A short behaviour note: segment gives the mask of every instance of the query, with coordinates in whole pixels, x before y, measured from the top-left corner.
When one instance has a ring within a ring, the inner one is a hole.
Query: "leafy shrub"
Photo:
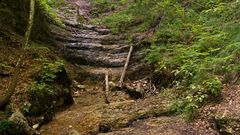
[[[130,1],[125,9],[110,16],[105,16],[100,19],[101,23],[109,27],[117,33],[121,32],[125,32],[131,35],[136,32],[142,32],[151,31],[152,33],[151,46],[147,49],[144,50],[147,61],[155,66],[155,71],[159,74],[165,76],[170,76],[174,79],[169,80],[169,83],[175,84],[174,87],[178,91],[171,107],[175,112],[186,113],[191,119],[194,115],[194,111],[202,105],[209,99],[215,100],[220,93],[222,88],[222,83],[228,83],[235,79],[239,76],[240,66],[240,25],[239,27],[240,17],[239,13],[240,9],[240,1],[212,0],[181,1],[177,0],[142,0],[136,2]]]
[[[64,69],[63,68],[64,65],[62,61],[58,61],[54,63],[49,63],[47,62],[43,63],[43,67],[39,73],[38,78],[36,78],[36,81],[32,82],[30,85],[28,90],[31,96],[31,93],[36,93],[36,92],[41,95],[47,94],[46,93],[51,95],[51,94],[53,91],[53,82],[56,78],[56,73],[60,72]]]
[[[240,33],[235,31],[231,31],[225,27],[229,27],[229,20],[225,19],[229,16],[225,16],[221,13],[227,10],[232,3],[220,3],[218,2],[214,4],[201,12],[197,11],[193,14],[197,15],[198,21],[189,19],[187,26],[192,26],[192,29],[184,29],[186,33],[191,34],[193,40],[187,40],[191,42],[185,42],[186,38],[183,36],[175,36],[179,34],[173,34],[169,35],[169,33],[174,33],[179,32],[182,27],[187,24],[176,25],[176,22],[168,24],[166,28],[160,28],[156,35],[156,43],[151,48],[146,51],[148,55],[147,55],[146,59],[150,62],[158,63],[156,65],[157,71],[162,72],[168,72],[169,74],[173,74],[178,78],[176,88],[180,88],[183,90],[181,94],[175,96],[180,97],[172,104],[172,109],[179,112],[186,112],[189,117],[193,117],[194,111],[199,108],[204,101],[210,97],[216,97],[221,91],[223,78],[231,73],[235,74],[239,73],[238,67],[239,63],[239,56],[237,52],[239,49],[239,40],[235,38],[236,34],[239,35]],[[194,11],[184,11],[191,14]],[[187,19],[185,21],[193,15],[185,16]],[[166,29],[172,29],[168,32],[164,31]],[[218,27],[223,25],[224,27]]]
[[[36,82],[32,82],[30,85],[28,90],[29,90],[30,95],[32,94],[30,93],[36,94],[37,93],[43,96],[46,94],[51,94],[53,90],[52,89],[53,87],[51,85],[47,84],[44,82],[39,82],[35,81]]]
[[[210,78],[208,79],[203,82],[203,87],[204,85],[206,90],[207,88],[209,95],[217,96],[220,92],[221,88],[221,83],[219,79],[217,78]]]

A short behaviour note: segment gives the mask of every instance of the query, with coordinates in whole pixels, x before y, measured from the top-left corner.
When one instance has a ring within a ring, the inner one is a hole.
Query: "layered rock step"
[[[85,24],[82,22],[78,22],[80,15],[83,11],[79,8],[72,6],[67,7],[62,7],[57,10],[59,18],[62,20],[65,26],[60,26],[52,24],[49,26],[52,34],[56,41],[56,44],[61,47],[65,58],[72,63],[75,63],[81,65],[94,66],[104,68],[119,67],[123,67],[125,63],[128,53],[130,46],[124,43],[124,37],[112,35],[110,30],[108,29],[97,26]],[[133,53],[133,59],[137,59],[140,57]]]

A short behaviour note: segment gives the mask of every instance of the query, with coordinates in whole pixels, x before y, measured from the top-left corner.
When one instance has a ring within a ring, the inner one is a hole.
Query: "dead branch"
[[[133,50],[133,46],[130,46],[130,49],[127,57],[126,62],[124,66],[123,70],[119,83],[119,87],[123,87],[122,86],[126,72],[127,68],[129,64],[130,58]]]

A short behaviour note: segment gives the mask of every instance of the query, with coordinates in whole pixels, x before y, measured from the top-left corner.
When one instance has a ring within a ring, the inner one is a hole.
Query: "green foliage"
[[[176,76],[176,78],[182,78],[177,80],[176,88],[186,89],[177,97],[179,97],[171,108],[176,111],[185,112],[191,119],[193,116],[194,110],[198,109],[203,102],[210,97],[216,97],[221,91],[223,78],[232,73],[238,73],[239,71],[237,68],[239,64],[239,39],[235,38],[235,36],[240,34],[240,31],[231,31],[225,27],[229,27],[229,20],[225,19],[229,16],[223,16],[222,11],[228,14],[226,11],[232,3],[218,3],[217,5],[211,4],[213,6],[199,13],[199,11],[184,11],[187,13],[184,26],[183,24],[177,25],[175,21],[166,27],[160,28],[156,33],[156,40],[154,45],[146,51],[148,55],[146,58],[149,62],[159,63],[156,66],[158,72],[167,72]],[[192,39],[192,40],[187,39],[179,33],[182,28]],[[191,21],[191,16],[196,15],[197,19]],[[185,25],[192,27],[186,29]],[[236,23],[240,21],[236,20]],[[218,27],[223,25],[224,27]]]
[[[29,89],[30,96],[31,94],[35,94],[37,93],[43,96],[46,94],[51,94],[53,90],[52,89],[53,87],[51,85],[47,84],[44,82],[40,82],[34,81],[36,82],[32,82],[30,85],[28,91]]]
[[[57,61],[54,63],[44,63],[43,65],[43,69],[41,71],[40,75],[41,77],[40,82],[51,82],[55,79],[56,75],[57,72],[61,72],[63,68],[64,64],[63,65],[63,61]]]
[[[108,18],[107,16],[103,21],[103,23],[110,24],[107,26],[111,27],[112,32],[115,33],[124,32],[125,30],[128,26],[128,25],[132,20],[132,16],[127,14],[122,14],[120,11],[119,13],[113,16]]]
[[[27,102],[25,102],[23,108],[23,114],[28,114],[30,111],[31,107],[31,103]]]
[[[94,9],[92,10],[92,14],[95,15],[100,14],[98,13],[103,13],[114,10],[116,7],[115,3],[112,3],[116,1],[102,0],[95,0],[93,1]]]
[[[210,78],[207,80],[203,81],[203,83],[198,85],[195,83],[193,83],[179,95],[177,95],[176,99],[173,101],[171,107],[170,105],[170,109],[174,112],[179,113],[184,113],[186,117],[186,118],[190,120],[194,118],[195,114],[195,110],[201,107],[206,100],[210,98],[208,97],[212,97],[214,98],[218,96],[221,91],[221,83],[218,78]],[[183,90],[183,89],[181,86],[180,89]]]
[[[47,62],[43,63],[43,67],[40,72],[39,75],[39,77],[35,80],[37,81],[32,82],[29,87],[28,91],[30,95],[39,94],[43,96],[46,94],[47,94],[51,95],[53,92],[53,82],[56,78],[56,73],[60,72],[64,69],[63,68],[64,65],[62,61],[57,61],[54,63],[49,63]]]
[[[141,32],[146,31],[153,27],[157,27],[160,21],[164,19],[161,18],[168,18],[168,16],[174,16],[178,18],[180,17],[184,17],[183,11],[184,11],[180,4],[176,3],[175,0],[173,1],[165,0],[161,1],[155,0],[144,0],[140,1],[136,1],[138,2],[131,1],[125,2],[129,6],[127,6],[123,9],[110,16],[105,16],[100,19],[100,23],[105,25],[109,27],[115,31],[116,33],[129,31],[136,32]],[[120,4],[116,4],[114,5],[118,5]]]
[[[52,7],[58,7],[68,4],[63,0],[49,0],[47,1],[46,1],[49,6]]]
[[[143,0],[135,2],[130,1],[126,7],[121,11],[117,12],[110,16],[105,16],[100,19],[100,23],[110,27],[115,33],[124,32],[130,35],[136,32],[141,32],[152,31],[151,44],[150,48],[144,50],[148,62],[154,64],[156,72],[173,77],[174,81],[168,83],[175,83],[174,88],[180,92],[176,93],[171,109],[176,112],[185,113],[191,119],[194,115],[194,111],[210,99],[215,99],[220,94],[222,87],[222,83],[228,83],[235,79],[239,74],[240,68],[240,25],[240,2],[233,0],[228,1],[224,0],[202,0],[190,1],[168,0]]]
[[[211,95],[216,96],[220,93],[221,87],[221,83],[219,79],[217,78],[210,78],[208,79],[203,82],[203,86],[205,86],[205,89],[209,91],[207,92]]]
[[[37,69],[33,75],[34,80],[30,84],[28,88],[27,95],[28,93],[28,102],[25,103],[22,109],[25,115],[39,115],[45,113],[49,108],[53,108],[67,104],[69,104],[73,103],[70,87],[71,81],[68,77],[68,76],[64,68],[63,61],[50,62],[46,61],[47,62],[43,62],[39,69]]]
[[[64,1],[62,0],[39,0],[39,2],[40,6],[45,13],[58,24],[60,25],[64,25],[63,24],[59,17],[57,17],[57,13],[56,12],[53,8],[54,7],[64,4]]]
[[[100,13],[100,15],[107,12],[115,10],[117,7],[117,6],[126,4],[129,1],[127,0],[93,0],[92,5],[93,3],[93,11],[92,9],[91,14],[94,16],[98,16]]]

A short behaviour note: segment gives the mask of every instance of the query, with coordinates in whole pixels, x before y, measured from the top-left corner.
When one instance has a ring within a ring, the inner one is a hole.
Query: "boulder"
[[[68,76],[66,71],[62,64],[63,63],[56,62],[54,63],[50,63],[44,64],[43,68],[37,74],[35,78],[35,79],[30,86],[28,91],[29,112],[30,113],[27,114],[36,116],[37,115],[43,115],[44,117],[44,121],[47,122],[51,120],[54,115],[54,112],[55,108],[72,104],[73,103],[73,99],[70,84],[71,86],[71,81]]]
[[[28,121],[27,120],[20,111],[15,111],[17,112],[13,113],[11,117],[9,118],[9,122],[13,123],[13,125],[7,130],[8,134],[13,135],[22,135],[20,134],[24,135],[22,134],[27,135],[33,135],[35,131],[28,125]]]

